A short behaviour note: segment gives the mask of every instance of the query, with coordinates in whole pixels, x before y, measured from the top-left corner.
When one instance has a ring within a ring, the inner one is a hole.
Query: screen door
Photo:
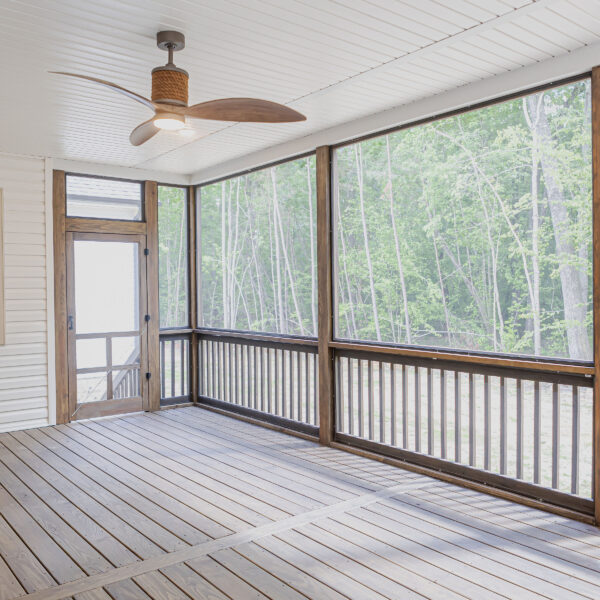
[[[143,410],[146,406],[147,388],[145,376],[147,369],[146,344],[146,269],[144,251],[146,237],[139,235],[80,233],[68,233],[67,238],[67,309],[69,384],[69,404],[72,420]]]

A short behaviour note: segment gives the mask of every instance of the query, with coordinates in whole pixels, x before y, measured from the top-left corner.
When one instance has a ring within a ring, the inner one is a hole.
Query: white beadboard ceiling
[[[4,47],[0,57],[0,151],[200,176],[222,164],[350,122],[552,59],[600,42],[600,0],[0,0],[0,33]],[[285,103],[307,115],[307,122],[276,125],[238,124],[193,120],[194,137],[163,132],[141,147],[133,148],[127,139],[132,128],[151,115],[147,108],[115,93],[84,82],[48,74],[49,70],[65,70],[109,80],[149,97],[151,68],[166,62],[166,55],[155,46],[156,31],[173,28],[186,34],[186,50],[175,55],[176,63],[190,72],[190,103],[231,96],[252,96]]]

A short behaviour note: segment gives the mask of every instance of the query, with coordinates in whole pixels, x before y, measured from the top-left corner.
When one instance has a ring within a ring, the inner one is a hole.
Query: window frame
[[[292,334],[282,334],[276,332],[230,329],[206,326],[203,323],[202,286],[202,205],[201,199],[202,188],[233,179],[252,173],[268,169],[283,164],[303,159],[311,156],[315,156],[315,172],[316,170],[316,149],[258,165],[254,167],[215,178],[192,186],[194,191],[196,216],[196,234],[195,238],[196,248],[196,266],[197,324],[196,331],[208,333],[221,333],[242,334],[247,337],[263,338],[272,340],[281,339],[286,339],[302,341],[314,341],[318,339],[318,331],[312,336],[304,336]],[[317,272],[314,276],[318,278],[318,255],[317,258]],[[317,201],[315,188],[315,205]]]
[[[592,71],[587,71],[582,73],[483,101],[404,123],[329,145],[331,166],[330,179],[330,240],[331,254],[329,258],[331,267],[332,319],[332,345],[366,347],[375,351],[379,348],[385,350],[393,349],[404,351],[408,354],[427,355],[434,358],[447,358],[451,360],[452,356],[494,359],[510,361],[546,364],[555,364],[558,366],[594,368],[597,350],[594,346],[592,337],[592,359],[587,361],[570,358],[494,352],[435,346],[426,346],[340,337],[336,335],[338,330],[337,253],[336,223],[338,212],[338,204],[336,200],[336,153],[338,149],[405,130],[428,124],[535,94],[547,90],[586,80],[592,81]],[[594,269],[594,253],[592,252],[591,263],[592,273]],[[596,327],[595,318],[592,314],[592,332]],[[597,293],[592,284],[593,299]]]
[[[146,180],[142,180],[108,176],[66,171],[64,175],[65,179],[65,218],[70,219],[83,219],[91,221],[112,221],[122,223],[146,223],[146,209],[145,186]],[[140,191],[141,213],[140,220],[107,218],[103,217],[92,217],[73,215],[68,214],[68,199],[67,184],[69,176],[92,179],[96,179],[114,181],[120,181],[130,183],[136,183],[140,185]]]
[[[190,186],[183,184],[173,184],[161,182],[156,182],[157,210],[157,242],[160,238],[160,228],[159,209],[158,205],[159,201],[158,196],[160,187],[178,188],[184,190],[185,194],[185,209],[186,221],[185,225],[186,239],[185,249],[186,263],[186,284],[187,324],[183,326],[167,327],[160,326],[160,288],[157,291],[158,297],[159,317],[159,334],[166,334],[170,332],[183,333],[191,331],[192,321],[193,300],[191,292],[192,279],[190,271],[191,262],[190,257],[194,249],[191,246],[190,239],[191,241],[190,230],[191,225],[190,212],[190,203],[191,193]],[[160,286],[160,249],[157,258],[157,263],[159,271],[158,276],[158,282]]]

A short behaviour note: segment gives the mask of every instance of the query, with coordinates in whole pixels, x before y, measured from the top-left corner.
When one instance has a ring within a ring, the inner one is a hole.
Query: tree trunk
[[[362,152],[360,144],[355,145],[355,154],[359,194],[361,216],[366,259],[369,275],[369,281],[373,314],[377,341],[381,341],[381,334],[379,320],[374,282],[374,277],[369,245],[364,202],[363,176],[362,157]]]
[[[391,164],[391,154],[390,149],[389,136],[386,136],[387,170],[388,181],[387,186],[389,196],[391,221],[393,234],[401,288],[403,301],[403,306],[406,335],[406,343],[412,344],[412,338],[409,312],[408,308],[407,291],[405,283],[403,264],[395,218],[394,205],[394,197]]]
[[[311,301],[312,323],[313,327],[312,334],[317,336],[317,312],[318,308],[317,303],[317,296],[316,283],[317,275],[316,268],[315,245],[313,214],[313,206],[312,179],[310,165],[310,158],[306,159],[308,194],[309,218],[310,245],[311,265]]]
[[[559,260],[559,271],[562,289],[569,355],[572,359],[591,359],[592,351],[585,321],[588,309],[587,287],[582,285],[581,270],[578,265],[579,261],[578,252],[570,239],[569,232],[571,224],[559,178],[559,171],[557,161],[551,150],[553,143],[549,124],[543,101],[539,106],[539,117],[537,121],[536,131],[540,149],[540,158],[553,228],[557,255]]]

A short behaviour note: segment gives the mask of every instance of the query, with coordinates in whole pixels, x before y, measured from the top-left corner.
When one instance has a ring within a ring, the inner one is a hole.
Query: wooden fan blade
[[[139,125],[131,132],[130,137],[130,141],[132,145],[137,146],[141,145],[153,137],[159,130],[159,128],[155,126],[152,119],[144,122]]]
[[[277,123],[303,121],[307,118],[300,113],[284,105],[264,100],[249,98],[226,98],[197,104],[182,110],[186,116],[194,118],[213,120],[239,122]]]
[[[100,84],[111,89],[147,106],[153,110],[155,109],[154,103],[150,100],[142,96],[113,83],[93,77],[77,74],[65,72],[58,72],[52,71],[49,73],[64,75],[78,78]]]

